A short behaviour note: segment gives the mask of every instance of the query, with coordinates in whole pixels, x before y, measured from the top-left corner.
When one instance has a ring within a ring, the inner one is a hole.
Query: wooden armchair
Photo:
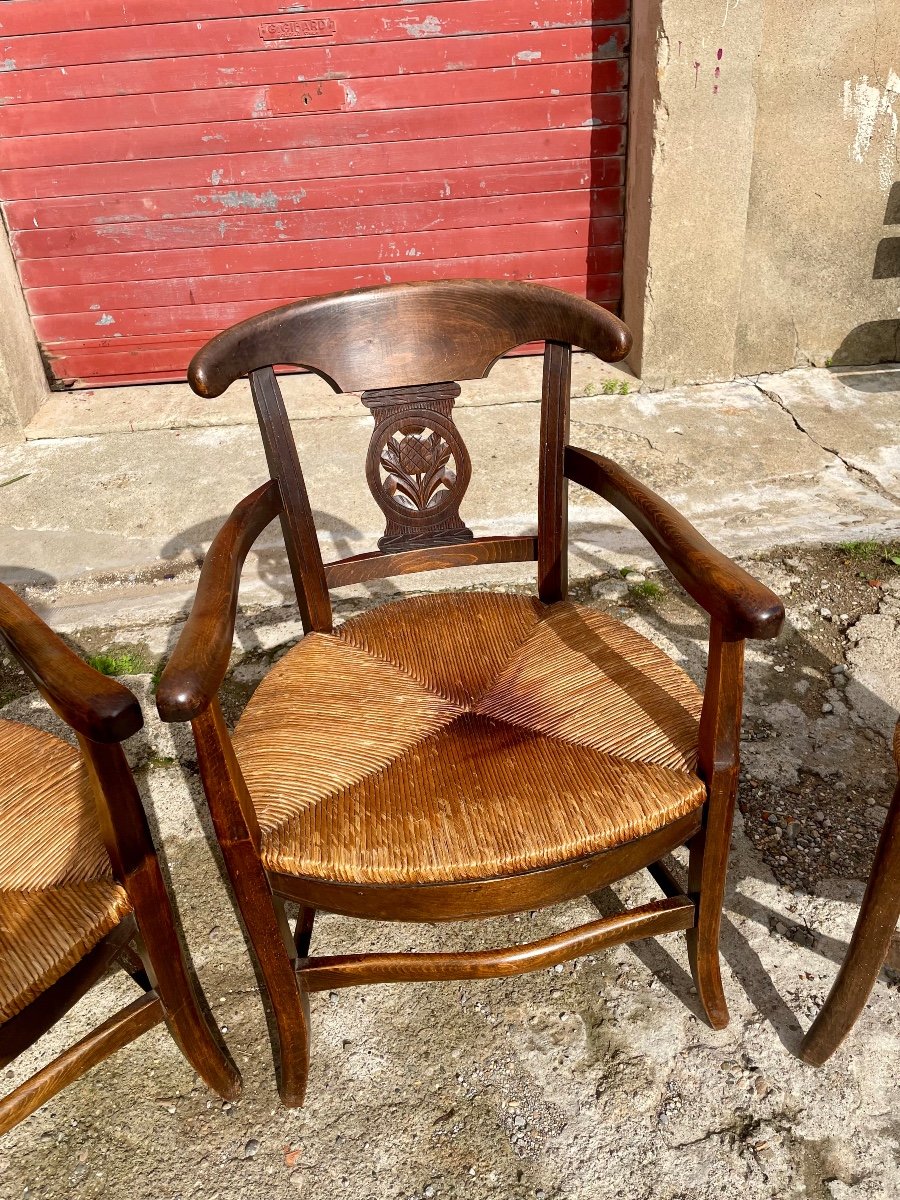
[[[856,924],[845,958],[823,1006],[800,1045],[800,1057],[813,1066],[821,1066],[828,1060],[851,1030],[862,1012],[885,962],[900,916],[900,779],[898,779],[881,833]],[[895,764],[900,774],[900,721],[894,731],[892,747]]]
[[[139,704],[130,690],[86,665],[9,589],[0,583],[0,639],[28,673],[49,705],[77,733],[80,752],[56,737],[25,724],[0,719],[0,1067],[6,1066],[57,1022],[114,964],[124,967],[144,993],[0,1101],[0,1133],[5,1132],[99,1062],[164,1020],[184,1055],[207,1084],[225,1098],[237,1097],[241,1079],[219,1036],[182,947],[145,814],[120,743],[139,730],[143,722]]]
[[[241,375],[249,376],[272,478],[240,503],[209,548],[191,615],[157,689],[158,708],[165,721],[191,721],[213,822],[277,1024],[275,1052],[282,1100],[302,1104],[308,1068],[308,992],[367,983],[472,978],[526,972],[632,939],[685,929],[698,993],[714,1027],[727,1023],[717,946],[738,768],[743,640],[776,636],[784,615],[778,598],[709,545],[677,512],[611,461],[567,444],[571,347],[575,344],[610,362],[624,358],[632,339],[618,318],[586,301],[534,284],[461,281],[374,288],[301,302],[260,315],[221,333],[194,357],[188,378],[199,395],[217,396]],[[619,621],[566,600],[566,479],[601,494],[631,519],[713,621],[704,694],[664,653]],[[536,536],[474,538],[459,514],[471,464],[451,413],[459,380],[484,377],[501,354],[532,341],[545,341]],[[323,565],[300,465],[273,364],[308,366],[339,391],[359,392],[375,420],[366,467],[369,488],[387,518],[379,550]],[[585,894],[646,867],[664,893],[659,901],[529,945],[468,953],[400,953],[310,957],[310,939],[316,910],[384,920],[444,921],[531,910]],[[276,515],[281,522],[306,637],[271,669],[229,738],[216,695],[230,661],[240,570],[253,541]],[[429,594],[395,601],[333,628],[329,588],[445,566],[537,561],[537,597],[487,592]],[[687,895],[659,859],[685,842],[691,847]],[[286,900],[301,907],[293,935],[287,925]]]

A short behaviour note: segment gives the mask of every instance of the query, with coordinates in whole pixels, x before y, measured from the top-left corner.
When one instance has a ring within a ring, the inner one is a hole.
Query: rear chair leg
[[[695,901],[697,913],[695,926],[687,931],[687,944],[690,967],[697,993],[712,1029],[722,1029],[728,1025],[729,1015],[721,976],[719,946],[722,906],[724,895],[725,875],[723,869],[719,879],[702,882],[704,861],[704,834],[702,830],[691,842],[689,848],[689,893]]]
[[[297,916],[294,933],[294,944],[298,960],[308,958],[316,912],[315,908],[301,906]]]

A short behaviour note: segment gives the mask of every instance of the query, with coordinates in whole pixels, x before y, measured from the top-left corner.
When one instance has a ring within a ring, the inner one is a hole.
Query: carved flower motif
[[[456,483],[456,475],[449,465],[453,452],[441,434],[424,428],[406,434],[396,433],[385,443],[379,462],[386,473],[384,484],[385,492],[400,505],[423,512],[440,504],[446,493]]]

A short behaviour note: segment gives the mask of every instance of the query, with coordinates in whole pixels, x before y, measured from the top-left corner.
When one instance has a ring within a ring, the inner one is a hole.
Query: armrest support
[[[57,715],[78,733],[93,741],[110,743],[124,741],[142,727],[143,719],[139,703],[131,691],[115,680],[103,675],[87,664],[60,639],[10,588],[0,584],[0,638],[13,656],[19,661],[44,698]]]
[[[227,670],[232,648],[241,571],[253,542],[283,508],[277,482],[270,480],[239,502],[214,539],[204,561],[193,606],[172,655],[161,676],[156,691],[157,710],[164,722],[184,722],[192,720],[207,708],[218,691]]]
[[[565,451],[565,473],[568,478],[601,496],[617,507],[643,535],[685,589],[707,613],[721,622],[725,635],[730,638],[768,639],[778,635],[784,620],[784,608],[778,597],[709,543],[696,529],[669,504],[608,458],[568,445]]]

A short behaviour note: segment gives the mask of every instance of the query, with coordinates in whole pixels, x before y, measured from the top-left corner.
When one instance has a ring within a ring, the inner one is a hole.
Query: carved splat
[[[377,545],[386,553],[470,540],[474,536],[459,517],[459,507],[470,480],[471,466],[468,453],[452,418],[452,407],[461,390],[455,382],[368,391],[361,398],[372,413],[375,423],[367,456],[366,473],[371,492],[387,518],[386,528]]]

